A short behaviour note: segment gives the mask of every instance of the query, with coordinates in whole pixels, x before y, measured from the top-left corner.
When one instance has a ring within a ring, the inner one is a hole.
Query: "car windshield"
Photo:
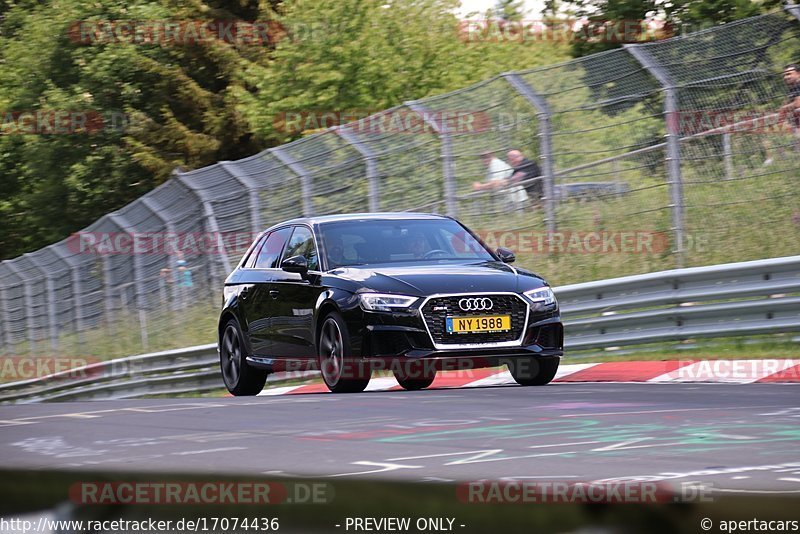
[[[475,260],[490,261],[495,260],[490,252],[456,221],[449,219],[411,219],[407,220],[358,220],[329,222],[320,224],[320,235],[326,255],[328,268],[332,269],[346,266],[375,263],[391,263],[450,260]]]

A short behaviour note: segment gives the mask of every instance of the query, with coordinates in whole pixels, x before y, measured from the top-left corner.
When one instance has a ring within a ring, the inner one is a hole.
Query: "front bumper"
[[[520,342],[510,346],[495,346],[491,344],[473,343],[468,346],[460,345],[456,348],[436,347],[419,314],[413,313],[361,313],[360,327],[350,328],[351,333],[359,332],[352,341],[355,354],[360,354],[363,359],[375,360],[404,359],[413,360],[417,359],[450,361],[459,360],[485,360],[490,366],[493,360],[524,356],[551,357],[563,356],[563,327],[557,310],[546,314],[530,315]]]

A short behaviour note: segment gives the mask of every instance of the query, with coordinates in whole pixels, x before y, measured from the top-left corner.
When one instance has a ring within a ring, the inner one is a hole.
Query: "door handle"
[[[270,289],[269,294],[273,299],[277,299],[279,292],[278,290],[271,290]]]

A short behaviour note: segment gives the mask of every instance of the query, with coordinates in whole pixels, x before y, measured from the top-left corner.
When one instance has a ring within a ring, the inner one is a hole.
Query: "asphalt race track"
[[[701,483],[721,492],[800,493],[800,399],[797,386],[789,384],[666,384],[566,383],[530,388],[513,386],[404,392],[371,392],[347,395],[317,394],[276,397],[111,401],[0,406],[0,468],[216,473],[336,479],[439,481],[554,479],[571,481],[650,480]]]

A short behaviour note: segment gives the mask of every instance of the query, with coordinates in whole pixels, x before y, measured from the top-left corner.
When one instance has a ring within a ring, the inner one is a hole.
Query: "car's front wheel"
[[[253,368],[246,363],[246,352],[244,348],[243,337],[237,321],[231,318],[224,328],[219,347],[220,363],[224,383],[229,392],[235,396],[249,396],[256,395],[261,392],[265,384],[268,372],[264,370]]]
[[[407,390],[419,390],[429,387],[434,381],[436,374],[436,370],[426,368],[423,363],[406,365],[401,369],[395,369],[394,375],[400,386]]]
[[[513,359],[507,363],[510,372],[514,380],[519,384],[525,386],[532,386],[545,385],[551,382],[556,375],[560,362],[560,357],[523,357]]]
[[[330,312],[324,319],[320,331],[318,346],[318,354],[320,370],[324,381],[329,390],[335,393],[345,393],[360,392],[364,390],[368,384],[371,377],[371,370],[366,363],[353,358],[346,326],[340,314],[336,312]]]

